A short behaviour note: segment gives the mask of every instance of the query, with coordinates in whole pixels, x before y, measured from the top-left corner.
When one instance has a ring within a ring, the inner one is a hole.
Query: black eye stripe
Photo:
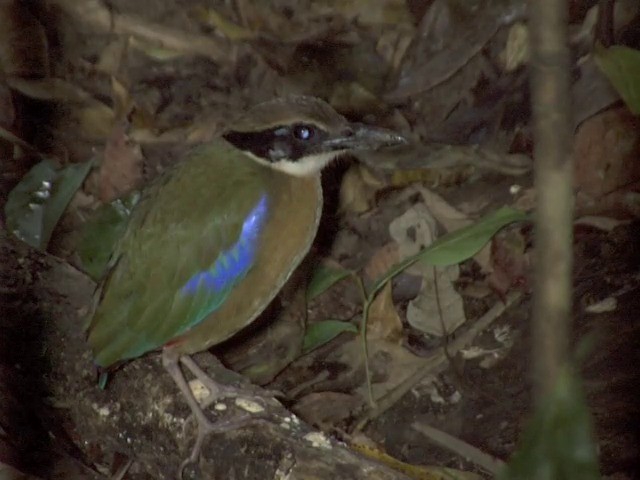
[[[246,132],[230,131],[223,135],[223,138],[238,148],[249,152],[267,161],[272,162],[284,159],[295,161],[308,154],[315,153],[314,149],[328,134],[315,125],[301,123],[288,126],[280,126],[259,131]]]

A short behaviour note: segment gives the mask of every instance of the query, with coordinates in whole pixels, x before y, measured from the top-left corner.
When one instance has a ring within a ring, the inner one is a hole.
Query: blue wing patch
[[[199,322],[203,318],[215,310],[222,304],[232,287],[247,274],[254,262],[256,255],[260,233],[264,227],[268,212],[268,203],[267,196],[265,193],[244,220],[240,236],[234,245],[220,254],[209,269],[197,273],[190,278],[180,290],[182,295],[189,296],[206,297],[205,305],[201,305],[200,311],[192,317],[191,326]]]

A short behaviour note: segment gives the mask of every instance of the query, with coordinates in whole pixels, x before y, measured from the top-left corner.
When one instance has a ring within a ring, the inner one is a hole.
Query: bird
[[[270,304],[309,251],[318,229],[323,202],[320,172],[338,156],[360,150],[375,150],[408,142],[403,135],[384,128],[349,121],[324,101],[315,97],[298,95],[282,97],[256,104],[213,140],[195,148],[145,189],[111,255],[107,269],[96,290],[87,336],[95,365],[103,372],[108,372],[128,361],[158,350],[162,351],[162,363],[189,405],[198,427],[195,444],[187,461],[196,462],[203,440],[209,433],[223,431],[236,425],[233,421],[209,420],[192,394],[180,365],[185,366],[202,381],[214,397],[231,396],[229,387],[221,385],[199,368],[189,355],[209,349],[232,337],[254,321]]]

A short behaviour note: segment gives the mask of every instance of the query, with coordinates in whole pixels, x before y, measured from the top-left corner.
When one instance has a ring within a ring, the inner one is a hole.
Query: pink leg
[[[259,418],[254,415],[246,414],[230,419],[213,422],[209,420],[193,395],[191,390],[188,385],[183,373],[179,365],[180,360],[188,359],[186,363],[191,363],[196,364],[187,356],[180,357],[173,352],[168,348],[164,348],[162,357],[163,365],[173,379],[185,398],[197,423],[198,431],[195,444],[189,457],[181,464],[179,474],[181,479],[183,469],[190,463],[196,463],[199,458],[203,442],[207,435],[211,433],[219,433],[238,429]],[[211,393],[209,398],[215,400],[229,395],[225,395],[230,388],[219,385],[198,368],[202,374],[206,376],[208,380],[205,384]]]

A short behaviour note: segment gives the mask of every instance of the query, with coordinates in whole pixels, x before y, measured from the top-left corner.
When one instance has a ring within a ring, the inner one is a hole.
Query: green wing
[[[221,140],[198,150],[185,162],[163,176],[148,189],[133,213],[125,233],[112,257],[112,266],[99,290],[97,307],[89,329],[89,342],[94,352],[96,365],[106,367],[116,362],[136,357],[160,347],[199,322],[223,303],[231,290],[244,276],[252,264],[248,241],[256,242],[257,229],[243,237],[243,228],[257,211],[266,218],[266,191],[255,163]]]

